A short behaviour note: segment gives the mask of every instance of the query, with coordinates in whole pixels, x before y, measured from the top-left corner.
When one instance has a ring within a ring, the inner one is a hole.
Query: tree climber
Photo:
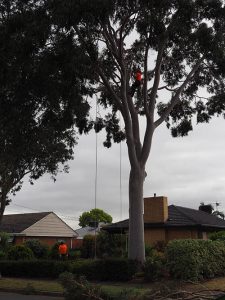
[[[131,88],[130,92],[132,98],[133,97],[135,93],[136,89],[140,87],[142,80],[142,74],[140,68],[138,68],[137,70],[136,68],[135,75],[135,80],[131,87]]]

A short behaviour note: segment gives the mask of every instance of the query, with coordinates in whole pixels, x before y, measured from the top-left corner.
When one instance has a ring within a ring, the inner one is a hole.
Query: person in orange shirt
[[[59,250],[59,254],[60,258],[65,259],[68,255],[68,248],[65,242],[61,241],[58,249]]]
[[[140,87],[142,80],[142,74],[140,69],[138,68],[135,73],[135,80],[131,87],[130,93],[131,95],[131,97],[133,97],[137,88]]]

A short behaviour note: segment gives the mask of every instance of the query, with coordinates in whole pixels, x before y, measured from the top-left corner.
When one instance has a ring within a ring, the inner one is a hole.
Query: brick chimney
[[[153,195],[155,196],[153,197],[144,198],[144,222],[147,223],[163,223],[168,220],[168,208],[167,197],[161,196],[157,196]]]

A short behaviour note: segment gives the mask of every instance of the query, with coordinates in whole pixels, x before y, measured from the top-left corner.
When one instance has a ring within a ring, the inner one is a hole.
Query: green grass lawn
[[[225,291],[225,277],[203,282],[204,283],[192,284],[183,283],[176,281],[169,281],[150,283],[138,283],[132,282],[124,283],[120,282],[116,283],[104,283],[100,282],[95,284],[101,287],[103,291],[112,296],[117,296],[121,294],[121,293],[125,295],[140,296],[146,294],[146,293],[164,289],[175,290],[180,288],[187,291],[197,291],[205,289],[206,290],[218,290]],[[56,280],[44,280],[9,278],[0,278],[0,290],[5,289],[14,291],[16,290],[21,291],[25,291],[29,292],[32,288],[36,293],[41,292],[59,293],[63,293],[63,289],[60,283]],[[220,299],[225,300],[225,297]]]
[[[30,287],[33,287],[35,291],[46,291],[56,293],[62,293],[63,289],[61,285],[56,281],[48,280],[37,280],[27,279],[9,278],[1,278],[0,281],[0,289],[24,290]]]

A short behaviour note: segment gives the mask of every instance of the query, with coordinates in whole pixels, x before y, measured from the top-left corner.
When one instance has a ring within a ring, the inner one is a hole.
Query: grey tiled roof
[[[84,237],[86,235],[94,235],[95,233],[95,227],[85,226],[87,227],[80,228],[75,230],[75,231],[78,235],[78,237]],[[96,228],[96,232],[99,232],[99,228]]]
[[[52,212],[41,212],[39,213],[28,213],[20,214],[4,215],[2,221],[0,225],[0,231],[10,233],[20,233],[46,216]]]
[[[171,205],[168,208],[168,220],[164,223],[145,223],[145,228],[154,227],[193,227],[197,226],[217,228],[221,228],[225,230],[225,221],[211,214],[198,210],[183,207],[179,206]],[[114,231],[114,230],[118,231],[119,229],[123,230],[128,229],[129,223],[129,219],[121,221],[105,227],[104,229],[110,231]]]

